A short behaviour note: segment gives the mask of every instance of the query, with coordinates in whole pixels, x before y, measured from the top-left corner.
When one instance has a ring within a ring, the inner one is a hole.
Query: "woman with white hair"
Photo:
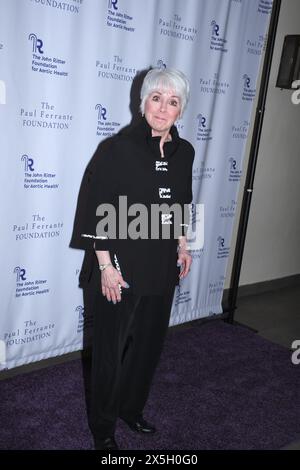
[[[89,262],[84,264],[81,274],[81,284],[88,296],[93,299],[94,328],[92,366],[91,407],[89,417],[90,426],[95,442],[95,449],[119,449],[114,436],[117,419],[121,418],[133,431],[152,434],[157,429],[143,418],[143,410],[147,400],[153,376],[160,357],[168,327],[175,285],[188,274],[192,260],[187,247],[186,234],[187,226],[186,209],[192,201],[192,169],[194,150],[191,144],[180,137],[174,123],[183,113],[189,99],[189,83],[184,74],[176,69],[151,69],[145,77],[141,91],[141,106],[142,120],[135,128],[113,137],[106,150],[97,149],[94,167],[86,173],[88,189],[86,208],[81,227],[81,243],[73,246],[85,249]]]

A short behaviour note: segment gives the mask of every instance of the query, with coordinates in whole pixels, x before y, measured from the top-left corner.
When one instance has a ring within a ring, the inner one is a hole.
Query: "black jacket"
[[[109,250],[112,260],[124,279],[130,286],[131,292],[137,295],[150,295],[161,294],[178,284],[177,249],[177,240],[172,238],[176,223],[181,226],[181,235],[186,233],[186,219],[178,220],[171,216],[170,239],[162,239],[162,230],[166,228],[162,226],[161,214],[158,220],[160,232],[159,239],[119,239],[119,196],[127,196],[127,209],[133,204],[145,204],[150,215],[152,205],[166,203],[170,205],[177,203],[182,205],[192,203],[192,167],[194,156],[194,149],[190,143],[180,138],[174,125],[171,130],[172,141],[164,144],[164,158],[161,158],[159,146],[160,137],[152,137],[150,126],[144,118],[139,125],[129,131],[120,133],[112,138],[107,145],[100,144],[91,163],[85,173],[79,198],[72,239],[70,247],[85,249],[86,253],[80,278],[82,287],[93,286],[100,286],[100,274],[94,250]],[[112,204],[116,211],[116,237],[103,231],[96,230],[96,226],[102,218],[96,215],[97,206],[104,203]],[[127,228],[134,221],[139,214],[127,216]],[[148,222],[148,237],[151,233],[151,222],[149,217]]]

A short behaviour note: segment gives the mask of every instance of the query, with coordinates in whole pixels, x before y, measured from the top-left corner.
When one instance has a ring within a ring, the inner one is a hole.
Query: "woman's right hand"
[[[121,301],[121,287],[129,288],[129,285],[123,280],[122,276],[117,269],[112,266],[108,266],[105,270],[101,272],[101,280],[102,292],[104,296],[108,299],[106,300],[111,301],[115,304]]]

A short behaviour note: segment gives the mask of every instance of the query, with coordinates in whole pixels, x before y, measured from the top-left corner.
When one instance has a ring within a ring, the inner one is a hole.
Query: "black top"
[[[187,218],[179,220],[175,216],[160,216],[156,218],[159,228],[159,239],[152,239],[150,217],[148,221],[148,232],[145,226],[140,230],[142,238],[150,234],[150,238],[122,239],[119,230],[119,196],[127,196],[127,210],[133,204],[144,204],[148,209],[149,215],[154,204],[160,205],[164,203],[170,206],[175,203],[182,205],[192,203],[192,166],[195,152],[191,144],[180,137],[175,126],[171,128],[172,141],[164,143],[164,158],[161,157],[159,146],[160,137],[152,137],[151,128],[144,118],[139,125],[127,132],[122,132],[110,139],[107,144],[101,143],[85,173],[79,197],[72,239],[70,247],[87,250],[80,278],[82,287],[100,285],[100,274],[94,250],[109,250],[112,261],[117,269],[121,271],[123,278],[130,286],[131,292],[137,295],[159,295],[178,284],[177,249],[178,240],[174,238],[174,231],[180,225],[180,234],[185,234]],[[116,210],[116,234],[106,233],[97,223],[104,217],[96,216],[97,206],[104,203],[112,204]],[[129,213],[125,227],[130,227],[130,223],[137,225],[138,212]],[[166,239],[162,233],[167,224],[172,238]],[[121,230],[124,234],[124,223]]]

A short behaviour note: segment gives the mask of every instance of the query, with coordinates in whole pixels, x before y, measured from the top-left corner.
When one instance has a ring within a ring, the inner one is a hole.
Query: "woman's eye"
[[[153,101],[159,101],[159,96],[158,95],[154,95],[152,98]]]
[[[175,100],[171,100],[170,103],[172,106],[178,106],[178,102]]]

